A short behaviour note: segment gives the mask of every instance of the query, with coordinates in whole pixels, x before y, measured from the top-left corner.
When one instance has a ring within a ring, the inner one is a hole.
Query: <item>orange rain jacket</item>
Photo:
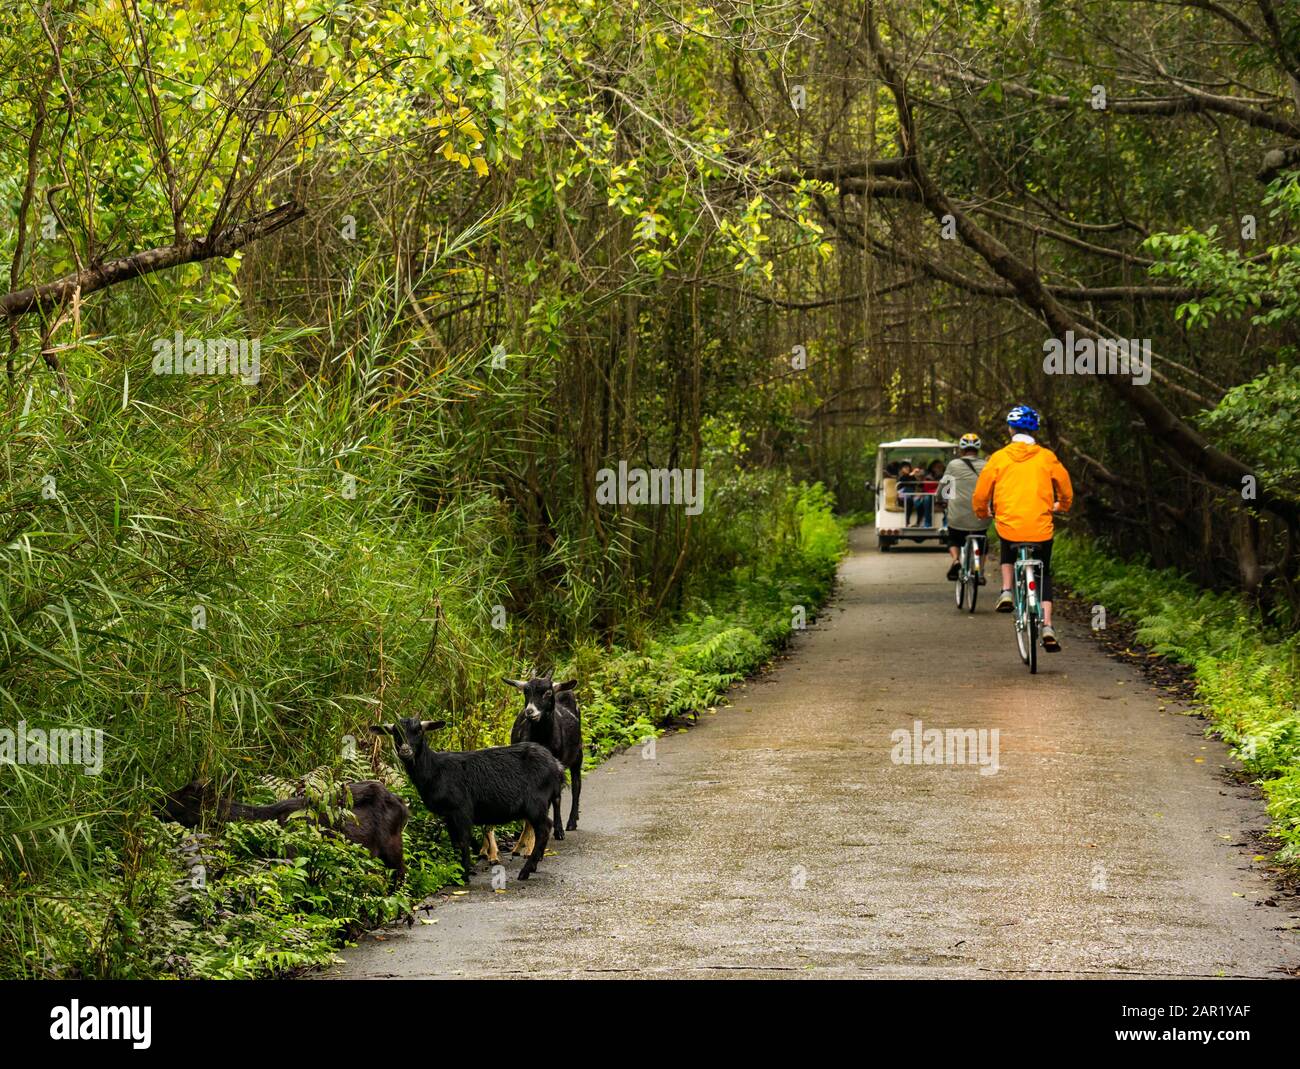
[[[993,512],[999,537],[1007,542],[1041,542],[1053,538],[1053,502],[1059,503],[1059,511],[1069,511],[1073,498],[1072,486],[1068,473],[1053,452],[1037,444],[1014,442],[993,454],[982,471],[973,494],[972,506],[978,518],[987,519]]]

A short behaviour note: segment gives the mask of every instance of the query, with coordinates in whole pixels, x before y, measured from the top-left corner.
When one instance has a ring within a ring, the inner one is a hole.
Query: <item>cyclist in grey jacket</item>
[[[981,441],[976,434],[966,434],[960,439],[958,456],[949,462],[940,481],[940,499],[946,502],[948,543],[951,562],[947,575],[949,581],[958,579],[960,551],[968,534],[986,534],[988,521],[979,519],[974,512],[972,499],[979,475],[987,461],[979,456]]]

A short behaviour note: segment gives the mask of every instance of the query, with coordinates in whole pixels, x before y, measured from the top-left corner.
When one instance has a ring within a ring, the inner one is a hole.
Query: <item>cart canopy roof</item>
[[[938,449],[956,448],[958,442],[940,440],[936,438],[919,438],[905,438],[894,441],[881,443],[878,448],[882,450],[896,448]]]

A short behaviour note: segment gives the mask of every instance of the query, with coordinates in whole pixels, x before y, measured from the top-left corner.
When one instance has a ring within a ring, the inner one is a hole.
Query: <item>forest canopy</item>
[[[2,172],[9,207],[6,377],[10,411],[88,407],[85,382],[121,378],[129,412],[144,342],[179,328],[206,337],[223,321],[261,339],[268,373],[259,397],[359,374],[368,388],[447,428],[444,474],[471,471],[541,548],[571,547],[598,586],[638,571],[657,601],[688,530],[637,532],[628,517],[544,505],[538,470],[572,502],[593,503],[597,473],[613,453],[671,463],[713,455],[753,470],[781,466],[828,483],[845,503],[865,504],[863,448],[901,426],[994,432],[1001,411],[1018,398],[1041,408],[1054,446],[1082,472],[1090,524],[1122,546],[1294,608],[1295,443],[1288,429],[1299,283],[1294,236],[1300,205],[1300,14],[1276,2],[740,3],[379,3],[107,0],[93,4],[21,3],[4,13]],[[1069,331],[1079,338],[1146,340],[1153,382],[1043,375],[1042,344]],[[510,427],[509,450],[484,450],[487,427]],[[437,500],[443,477],[430,470],[420,492]]]

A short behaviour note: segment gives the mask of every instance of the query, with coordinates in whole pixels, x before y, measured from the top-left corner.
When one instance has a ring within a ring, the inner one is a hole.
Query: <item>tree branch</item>
[[[81,299],[92,293],[126,281],[184,264],[229,256],[242,247],[260,239],[303,217],[306,211],[292,200],[263,214],[225,228],[211,239],[193,240],[155,248],[81,269],[54,281],[8,293],[0,297],[0,313],[20,317],[35,311],[47,311],[63,306],[76,292]]]

